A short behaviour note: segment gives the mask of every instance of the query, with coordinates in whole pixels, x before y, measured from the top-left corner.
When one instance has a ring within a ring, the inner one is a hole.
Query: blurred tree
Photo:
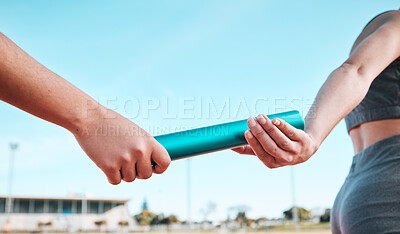
[[[236,206],[230,207],[228,210],[228,212],[236,212],[236,217],[235,222],[239,223],[240,225],[240,227],[247,226],[248,226],[248,220],[246,216],[246,212],[250,210],[251,209],[249,206],[245,205],[238,205]]]
[[[158,215],[158,216],[153,218],[150,223],[150,225],[156,225],[161,224],[161,220],[164,219],[164,215],[162,214]]]
[[[142,212],[134,216],[135,220],[137,221],[140,226],[146,226],[150,225],[153,221],[154,219],[158,217],[158,215],[147,210],[143,210]]]
[[[264,222],[268,220],[266,217],[261,217],[256,220],[257,224],[259,222]]]
[[[147,210],[143,210],[142,212],[134,216],[134,219],[137,221],[140,226],[156,225],[165,224],[163,225],[168,225],[176,223],[180,223],[179,219],[174,215],[171,215],[167,217],[165,217],[162,214],[158,215],[154,213]]]
[[[148,210],[148,205],[147,200],[145,197],[144,200],[142,204],[142,211],[147,210]]]
[[[311,212],[305,209],[306,208],[297,207],[299,218],[299,220],[306,220],[310,218],[310,216]],[[293,218],[293,207],[288,210],[283,212],[285,219],[292,220]]]
[[[205,206],[205,207],[200,209],[200,213],[202,213],[204,218],[204,221],[207,221],[208,220],[208,216],[216,211],[217,205],[217,204],[211,201],[208,201]]]
[[[159,220],[159,224],[164,225],[168,226],[167,227],[167,230],[170,231],[170,225],[173,224],[177,223],[181,223],[178,218],[174,215],[171,215],[169,216]]]
[[[323,215],[321,217],[320,215],[320,220],[321,224],[323,222],[330,222],[330,219],[331,209],[326,209]]]
[[[237,216],[235,220],[236,222],[240,224],[240,227],[243,227],[245,224],[247,227],[247,222],[248,220],[246,216],[246,212],[244,211],[242,212],[238,212]]]
[[[166,220],[166,222],[168,225],[176,223],[180,223],[180,221],[175,215],[171,215],[169,216],[163,220],[162,221]]]

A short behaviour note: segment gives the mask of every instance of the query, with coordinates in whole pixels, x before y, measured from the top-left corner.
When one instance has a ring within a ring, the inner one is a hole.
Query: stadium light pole
[[[187,211],[188,215],[187,219],[188,229],[190,232],[192,228],[191,211],[191,158],[188,158],[187,161]]]
[[[299,230],[299,222],[298,209],[296,205],[296,200],[295,183],[295,177],[294,168],[295,167],[291,166],[291,178],[292,196],[293,208],[292,212],[294,227],[295,230]]]
[[[10,150],[9,168],[8,181],[7,195],[6,204],[6,212],[8,221],[9,221],[11,212],[12,212],[13,208],[12,190],[13,180],[13,173],[14,167],[15,153],[18,148],[18,143],[13,143],[13,142],[9,144]]]

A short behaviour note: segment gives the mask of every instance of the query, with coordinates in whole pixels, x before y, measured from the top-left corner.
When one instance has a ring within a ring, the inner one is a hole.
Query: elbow
[[[343,72],[347,74],[351,74],[360,76],[361,75],[362,75],[363,70],[363,66],[360,64],[352,62],[347,60],[347,61],[344,62],[338,69]]]
[[[366,74],[365,68],[360,64],[353,63],[348,61],[346,61],[340,66],[336,69],[334,73],[336,73],[334,76],[341,80],[345,83],[347,87],[351,87],[352,90],[357,91],[355,90],[360,90],[363,94],[367,92],[373,80],[369,78]]]
[[[337,69],[346,76],[349,77],[351,77],[360,81],[365,82],[369,84],[372,83],[373,79],[369,74],[369,73],[364,65],[359,63],[355,63],[351,61],[347,60]]]

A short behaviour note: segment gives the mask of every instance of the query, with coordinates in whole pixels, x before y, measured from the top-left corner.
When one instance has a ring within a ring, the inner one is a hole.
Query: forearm
[[[61,126],[71,131],[79,131],[85,121],[88,121],[90,116],[97,115],[102,112],[103,107],[86,94],[67,81],[43,66],[31,57],[0,32],[0,99],[23,110],[43,119]]]
[[[261,118],[257,118],[257,122],[253,119],[249,119],[249,127],[250,131],[246,131],[245,135],[246,139],[250,146],[234,149],[238,153],[256,154],[265,165],[271,168],[298,164],[307,161],[316,151],[327,136],[336,125],[342,119],[355,107],[361,102],[367,93],[372,82],[386,67],[396,59],[400,57],[400,16],[396,10],[387,21],[376,24],[374,30],[363,30],[356,42],[349,57],[344,64],[332,72],[318,93],[305,119],[305,131],[299,130],[288,124],[288,123],[278,119],[271,121]]]
[[[365,96],[373,79],[368,79],[360,74],[357,67],[349,64],[344,64],[332,72],[318,93],[316,98],[305,119],[305,130],[313,139],[318,147],[338,123],[342,119],[356,106],[358,105]]]
[[[36,116],[61,126],[72,132],[79,144],[85,152],[106,175],[111,184],[119,184],[122,179],[128,182],[133,182],[136,178],[145,179],[151,177],[152,173],[163,173],[169,165],[171,160],[167,152],[157,141],[135,124],[122,116],[104,107],[73,85],[37,62],[0,32],[0,99]],[[97,129],[109,126],[116,126],[124,132],[124,134],[97,134]],[[151,159],[157,164],[152,168]]]

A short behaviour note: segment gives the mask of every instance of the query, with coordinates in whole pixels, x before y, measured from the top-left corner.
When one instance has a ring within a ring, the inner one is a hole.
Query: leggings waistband
[[[400,160],[400,134],[391,136],[376,142],[353,156],[352,166],[351,167],[350,174],[359,172],[359,171],[367,169],[377,164],[386,163],[393,163],[393,160]]]

